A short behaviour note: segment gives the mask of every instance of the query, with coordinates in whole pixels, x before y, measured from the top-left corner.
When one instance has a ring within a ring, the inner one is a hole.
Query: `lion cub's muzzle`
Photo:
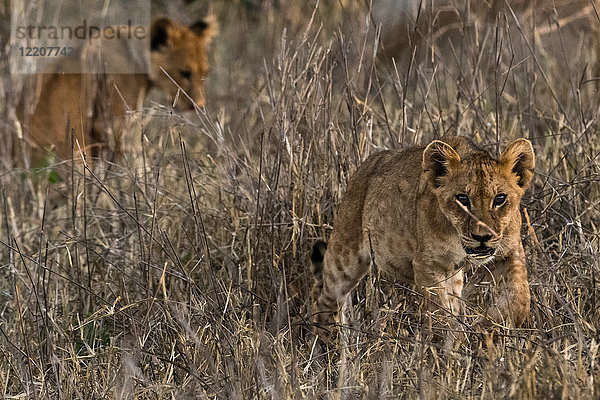
[[[471,234],[471,237],[469,238],[464,237],[463,243],[463,247],[468,257],[476,259],[482,259],[490,257],[494,255],[496,251],[495,247],[491,246],[492,235],[481,235]]]

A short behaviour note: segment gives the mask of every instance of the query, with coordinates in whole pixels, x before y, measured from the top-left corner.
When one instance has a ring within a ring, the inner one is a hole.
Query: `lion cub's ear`
[[[427,176],[431,183],[436,187],[440,186],[439,178],[444,176],[454,169],[458,169],[460,165],[460,158],[456,151],[451,146],[444,142],[437,140],[435,140],[426,147],[423,154],[423,160],[422,165],[423,171]]]
[[[167,18],[159,18],[151,23],[151,50],[154,51],[158,50],[162,47],[168,45],[169,38],[173,33],[176,28],[175,23],[171,20]]]
[[[515,174],[518,179],[518,185],[523,188],[526,188],[531,182],[533,175],[533,170],[535,166],[535,160],[534,151],[531,143],[528,139],[521,138],[513,141],[505,148],[500,157],[500,169],[507,175]]]
[[[204,40],[207,46],[217,34],[219,29],[217,20],[214,15],[210,15],[196,22],[188,27],[197,35]]]
[[[165,17],[155,20],[151,25],[151,51],[158,51],[162,47],[167,47],[172,44],[173,40],[181,36],[182,27],[177,24],[170,19]],[[218,32],[218,23],[215,16],[211,15],[190,25],[188,28],[208,45],[217,34]]]

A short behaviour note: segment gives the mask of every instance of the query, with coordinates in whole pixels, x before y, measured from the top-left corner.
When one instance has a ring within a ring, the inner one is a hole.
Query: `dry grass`
[[[221,27],[208,86],[209,107],[185,118],[155,104],[131,116],[126,155],[110,166],[106,162],[82,175],[63,172],[64,182],[49,183],[45,174],[5,168],[0,178],[0,393],[6,398],[127,398],[176,399],[215,398],[598,398],[600,394],[599,340],[600,318],[599,296],[600,148],[596,135],[600,113],[597,33],[578,39],[558,33],[564,56],[548,53],[544,37],[533,37],[526,22],[508,12],[491,25],[459,25],[460,39],[412,31],[440,51],[391,60],[375,59],[373,48],[381,33],[365,6],[342,2],[312,6],[299,1],[282,10],[270,2],[213,3]],[[311,281],[309,250],[315,238],[327,238],[349,175],[370,154],[380,149],[426,142],[454,130],[495,151],[515,137],[531,137],[538,155],[534,186],[523,201],[528,223],[523,226],[532,294],[532,313],[523,326],[486,345],[473,333],[454,351],[445,353],[421,337],[417,314],[420,297],[372,272],[355,293],[338,348],[323,349],[315,343],[306,319]],[[13,119],[16,103],[5,82],[19,81],[8,74],[3,54],[2,140],[14,140]],[[67,172],[69,163],[52,167]]]

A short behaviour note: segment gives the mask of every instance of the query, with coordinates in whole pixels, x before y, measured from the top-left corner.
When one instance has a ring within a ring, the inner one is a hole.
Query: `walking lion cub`
[[[318,328],[325,329],[333,323],[335,315],[349,293],[368,272],[371,259],[379,268],[405,283],[412,284],[426,297],[430,315],[449,313],[460,315],[463,309],[463,268],[468,265],[479,266],[484,264],[492,273],[500,293],[479,324],[483,329],[494,323],[507,323],[512,326],[519,326],[529,314],[530,296],[524,252],[520,237],[521,217],[519,206],[522,195],[530,183],[535,165],[533,147],[527,139],[518,139],[508,144],[498,160],[463,137],[450,137],[443,141],[435,140],[427,146],[380,152],[369,157],[358,169],[351,179],[336,216],[334,228],[328,246],[321,240],[314,245],[311,258],[317,279],[312,289],[313,321]]]

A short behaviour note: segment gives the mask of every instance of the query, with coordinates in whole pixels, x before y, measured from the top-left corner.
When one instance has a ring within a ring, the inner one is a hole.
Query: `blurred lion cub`
[[[148,89],[155,87],[170,95],[172,101],[179,97],[177,105],[180,109],[193,109],[193,102],[200,106],[205,104],[204,84],[209,68],[207,50],[212,39],[217,33],[216,21],[210,17],[188,26],[181,25],[168,18],[159,18],[153,21],[150,27],[150,65],[148,74],[115,74],[63,73],[59,70],[37,75],[36,87],[33,91],[38,100],[24,99],[20,119],[29,135],[31,147],[31,166],[37,167],[50,152],[62,159],[72,158],[70,131],[74,133],[74,137],[89,155],[100,156],[100,151],[112,140],[115,144],[116,151],[120,151],[119,143],[122,127],[121,122],[129,108],[136,108],[143,100]],[[113,63],[134,63],[136,58],[124,59],[121,52],[114,52],[107,61]],[[80,61],[68,59],[61,61],[69,67]],[[178,95],[180,87],[191,99],[182,94]],[[53,68],[65,68],[59,63]],[[75,154],[79,151],[75,145]],[[77,65],[76,70],[82,69]]]

